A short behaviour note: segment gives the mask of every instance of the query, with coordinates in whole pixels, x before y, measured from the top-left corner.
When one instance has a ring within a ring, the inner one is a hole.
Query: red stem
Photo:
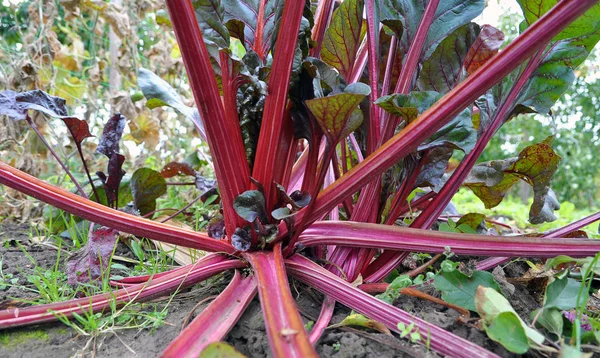
[[[225,338],[227,334],[237,322],[258,291],[256,281],[253,276],[243,277],[237,269],[234,276],[226,289],[199,314],[163,352],[161,356],[165,358],[171,357],[176,358],[197,358],[199,355],[210,343],[217,342]]]
[[[171,293],[182,288],[188,287],[213,276],[218,273],[228,269],[244,267],[248,264],[240,260],[229,260],[223,258],[220,262],[205,265],[200,261],[193,265],[188,265],[185,271],[177,271],[153,280],[107,293],[63,302],[40,305],[23,308],[8,309],[0,311],[0,329],[11,328],[32,324],[44,323],[58,320],[58,317],[70,317],[75,313],[80,314],[84,313],[99,312],[111,307],[112,303],[116,301],[118,307],[128,302],[140,302]]]
[[[278,242],[272,252],[262,251],[244,254],[245,258],[249,261],[254,271],[258,285],[258,291],[270,346],[275,357],[318,357],[309,341],[300,316],[290,290],[280,244]]]
[[[226,242],[213,239],[204,234],[141,218],[112,209],[51,185],[4,163],[0,162],[0,183],[38,199],[58,208],[95,223],[103,225],[132,234],[164,242],[207,251],[232,253],[236,250]]]
[[[369,295],[307,259],[297,254],[286,260],[286,267],[291,275],[330,296],[337,301],[370,318],[381,322],[386,325],[389,329],[399,333],[398,323],[412,324],[419,329],[423,338],[423,342],[430,339],[431,347],[443,355],[454,357],[497,357],[496,355],[475,344],[457,336],[378,299]]]
[[[404,61],[398,81],[395,88],[394,93],[404,94],[408,94],[412,87],[413,82],[429,29],[434,19],[435,14],[440,0],[429,0],[427,4],[421,20]],[[401,117],[395,116],[391,116],[388,112],[383,117],[383,121],[384,130],[381,137],[382,142],[388,140],[393,134],[395,129],[398,125]]]
[[[171,18],[175,34],[181,50],[182,55],[196,103],[206,131],[207,139],[214,161],[215,172],[221,195],[227,234],[233,233],[236,227],[243,225],[243,220],[238,216],[233,208],[233,201],[240,194],[248,189],[250,173],[241,134],[238,117],[231,112],[230,96],[226,96],[227,111],[223,106],[209,56],[196,18],[194,8],[190,0],[167,0],[166,2]],[[223,86],[226,94],[233,87],[228,66],[223,69]]]
[[[487,62],[474,73],[448,93],[445,96],[367,158],[351,170],[339,180],[321,192],[317,200],[316,208],[306,223],[308,224],[316,220],[329,211],[343,200],[371,181],[373,176],[381,174],[405,156],[410,153],[424,140],[432,135],[461,111],[472,103],[482,94],[500,81],[529,57],[541,48],[557,34],[591,7],[597,3],[593,0],[583,0],[575,2],[560,2],[550,10],[496,56]]]
[[[315,22],[314,26],[312,30],[312,38],[315,43],[315,47],[310,50],[310,56],[312,57],[319,58],[322,44],[324,38],[325,32],[330,22],[333,11],[333,0],[322,0],[324,1],[319,1],[317,7],[315,15]]]
[[[285,24],[285,31],[280,31],[276,44],[272,68],[267,90],[268,94],[264,105],[263,117],[252,176],[261,183],[264,187],[268,210],[272,209],[276,199],[274,187],[274,179],[282,176],[283,168],[276,168],[277,157],[281,148],[281,144],[284,113],[287,101],[289,83],[296,46],[299,28],[302,17],[304,5],[304,1],[285,1],[280,24]]]

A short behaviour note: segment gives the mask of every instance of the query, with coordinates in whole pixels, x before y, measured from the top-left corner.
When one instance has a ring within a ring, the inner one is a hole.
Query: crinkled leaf
[[[212,238],[219,240],[225,237],[225,224],[224,219],[222,215],[218,215],[209,220],[209,221],[207,225],[207,234]]]
[[[248,190],[236,197],[233,204],[235,210],[238,215],[249,222],[253,222],[257,217],[264,222],[267,222],[266,202],[263,194],[257,190]]]
[[[196,171],[188,163],[182,162],[171,162],[166,164],[161,171],[161,175],[165,178],[170,178],[179,175],[196,176]]]
[[[551,50],[546,54],[542,62],[520,92],[516,103],[532,108],[536,111],[543,114],[548,113],[550,109],[575,80],[575,74],[573,70],[577,64],[582,62],[586,58],[588,54],[584,47],[577,46],[567,41],[561,41],[552,46]]]
[[[140,168],[133,173],[130,184],[132,193],[133,194],[135,207],[139,210],[142,215],[148,214],[156,209],[156,199],[165,194],[167,190],[166,181],[160,173],[154,170],[147,168]]]
[[[119,195],[120,184],[125,172],[122,168],[125,158],[122,154],[114,153],[110,157],[107,170],[108,172],[108,176],[102,172],[98,172],[96,173],[103,185],[107,200],[108,206],[115,207],[122,202]]]
[[[103,131],[100,141],[96,149],[96,152],[103,154],[108,157],[112,161],[113,154],[119,154],[119,144],[125,127],[126,121],[125,117],[119,113],[115,113],[108,121],[105,125]],[[111,172],[109,168],[109,176]]]
[[[340,140],[343,133],[347,131],[346,126],[349,119],[362,100],[368,96],[370,92],[370,87],[361,83],[357,83],[350,86],[346,87],[347,92],[331,95],[327,97],[311,99],[305,102],[306,106],[312,114],[331,143],[336,144]]]
[[[0,115],[6,115],[16,120],[22,120],[26,119],[27,111],[31,109],[41,112],[51,117],[58,118],[67,117],[67,112],[64,99],[59,97],[52,96],[41,90],[36,90],[18,93],[10,90],[0,91]]]
[[[544,309],[557,308],[557,309],[566,310],[578,307],[577,297],[578,297],[580,286],[581,284],[577,281],[566,276],[560,279],[556,278],[547,286],[544,296]],[[587,301],[588,295],[587,291],[585,289],[580,303],[584,306]]]
[[[89,130],[88,123],[75,117],[68,116],[64,99],[59,97],[52,96],[40,90],[36,90],[20,93],[9,90],[0,92],[0,115],[5,115],[17,121],[26,119],[28,109],[35,110],[43,113],[51,117],[60,119],[64,122],[78,147],[85,138],[93,137]]]
[[[485,6],[485,0],[445,0],[440,1],[428,32],[423,48],[422,60],[426,60],[430,56],[442,40],[458,28],[468,23],[476,17],[480,15]],[[427,2],[423,1],[405,0],[384,0],[382,6],[382,21],[389,24],[390,21],[401,21],[404,26],[404,31],[401,38],[401,48],[403,53],[407,53],[410,46],[414,40],[419,24],[423,16]]]
[[[201,175],[199,174],[201,173],[196,172],[195,177],[195,185],[198,190],[205,192],[207,192],[211,190],[216,187],[216,180],[207,178]]]
[[[168,106],[175,109],[190,119],[194,116],[194,108],[186,106],[179,95],[171,85],[161,78],[152,72],[144,68],[140,68],[138,71],[138,85],[148,101],[146,105],[150,109],[162,106]]]
[[[232,244],[236,250],[243,251],[247,251],[250,249],[251,245],[251,237],[249,233],[245,229],[237,228],[236,229],[234,233],[231,237],[231,240]]]
[[[499,290],[500,286],[496,283],[492,274],[485,271],[474,271],[470,277],[466,275],[458,270],[454,270],[449,272],[443,271],[434,278],[434,285],[436,289],[442,292],[442,299],[450,303],[458,305],[472,311],[476,311],[475,301],[474,300],[476,291],[479,286],[490,287]]]
[[[528,326],[518,315],[505,297],[492,288],[481,286],[477,288],[475,296],[475,304],[478,314],[482,317],[486,333],[491,326],[491,335],[488,331],[490,338],[502,344],[508,349],[522,349],[518,352],[525,353],[521,351],[524,348],[521,343],[525,341],[529,346],[541,346],[545,339],[544,336],[534,329]],[[521,337],[512,336],[519,334]],[[524,334],[526,339],[521,336]],[[521,329],[515,328],[520,326]]]
[[[530,209],[529,221],[534,224],[556,220],[553,211],[560,209],[560,205],[557,200],[554,193],[550,188],[551,181],[561,159],[547,143],[540,143],[525,148],[517,158],[487,162],[475,166],[463,184],[470,188],[483,202],[487,208],[492,208],[500,203],[508,190],[521,179],[532,185],[534,192],[534,201]]]
[[[433,187],[435,190],[443,184],[442,178],[447,168],[449,159],[450,159],[453,153],[453,149],[448,147],[441,146],[433,148],[425,152],[425,156],[421,160],[423,163],[416,181],[416,186],[421,187],[426,186]]]
[[[500,30],[490,25],[483,25],[477,38],[468,51],[463,63],[463,67],[469,76],[473,73],[497,53],[504,41],[504,33]]]
[[[92,232],[85,247],[69,258],[67,265],[67,274],[69,284],[86,283],[98,280],[106,269],[111,258],[118,235],[118,231],[107,227],[100,227]]]
[[[354,66],[361,40],[366,32],[366,28],[363,24],[363,12],[364,4],[363,0],[346,0],[334,11],[330,25],[327,29],[323,41],[321,52],[321,57],[324,62],[337,69],[342,76],[347,79]]]
[[[232,346],[224,342],[214,342],[206,346],[199,355],[198,358],[246,358],[246,356],[239,352]]]
[[[220,48],[225,49],[229,48],[230,39],[227,27],[225,26],[224,17],[225,10],[221,0],[193,0],[192,4],[194,8],[200,29],[201,29],[203,38],[205,41],[209,41],[215,44]]]
[[[443,40],[429,58],[424,64],[417,80],[417,85],[420,90],[425,91],[435,91],[444,94],[448,92],[455,87],[464,75],[463,63],[468,53],[478,38],[479,26],[474,23],[468,23],[455,31]]]

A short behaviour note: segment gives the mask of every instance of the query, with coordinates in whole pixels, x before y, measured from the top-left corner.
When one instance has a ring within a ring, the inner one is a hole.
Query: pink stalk
[[[373,104],[379,97],[379,62],[380,58],[379,53],[379,33],[380,27],[378,22],[376,23],[375,5],[374,0],[366,0],[367,34],[368,59],[369,73],[369,84],[371,88],[370,99],[370,113],[368,127],[367,155],[373,152],[376,148],[379,141],[380,112],[378,107]]]
[[[94,312],[100,312],[109,307],[115,301],[119,307],[128,302],[139,302],[147,300],[174,292],[181,288],[185,288],[207,279],[222,271],[234,268],[242,268],[248,264],[240,260],[230,260],[222,258],[220,262],[205,265],[200,261],[189,267],[183,272],[174,272],[157,279],[107,293],[68,301],[21,308],[13,308],[0,311],[0,329],[11,328],[32,324],[36,324],[55,321],[60,317],[70,317],[75,313],[80,314]]]
[[[434,253],[444,253],[449,247],[452,252],[459,254],[485,256],[514,256],[526,253],[528,257],[552,257],[558,255],[566,255],[577,257],[594,256],[600,249],[600,241],[585,239],[551,239],[535,237],[505,237],[481,235],[450,233],[393,226],[353,222],[330,222],[324,221],[315,223],[300,235],[298,242],[308,247],[318,245],[341,245],[345,246]]]
[[[348,74],[347,83],[350,84],[355,83],[359,81],[363,73],[367,63],[368,59],[368,47],[366,44],[366,38],[359,48],[358,53],[352,68],[352,72]]]
[[[563,236],[571,233],[572,232],[580,229],[595,222],[600,220],[600,212],[596,213],[579,220],[569,224],[561,228],[544,235],[543,237],[550,238],[555,238]]]
[[[482,94],[500,81],[534,53],[539,50],[558,33],[581,15],[588,9],[598,2],[594,0],[583,0],[574,2],[560,2],[550,10],[501,52],[481,67],[474,73],[448,93],[439,101],[362,162],[351,170],[333,185],[322,191],[317,200],[316,209],[311,213],[309,223],[317,219],[372,180],[374,176],[379,175],[415,149],[421,142],[432,135],[461,111],[472,103]]]
[[[475,344],[457,336],[378,299],[369,295],[307,259],[299,255],[295,255],[286,261],[286,266],[289,272],[296,278],[330,296],[334,299],[358,312],[383,323],[391,330],[399,332],[397,325],[401,322],[407,325],[414,323],[415,327],[419,329],[424,341],[429,338],[431,339],[431,347],[442,354],[454,357],[497,357],[496,355]]]
[[[243,277],[237,269],[232,280],[225,290],[200,313],[162,353],[160,357],[167,358],[197,358],[200,354],[210,343],[217,342],[225,338],[228,332],[232,329],[256,294],[257,290],[257,286],[256,281],[253,276]]]
[[[478,141],[475,147],[460,164],[449,180],[431,202],[411,224],[410,227],[417,228],[428,229],[432,226],[451,200],[453,196],[459,188],[483,151],[492,136],[502,124],[514,106],[514,102],[520,91],[527,82],[541,61],[542,49],[530,60],[526,68],[512,88],[507,98],[502,104],[492,122]],[[402,252],[386,253],[382,260],[386,260],[385,264],[374,270],[377,266],[373,266],[369,268],[367,276],[370,281],[375,282],[387,276],[396,266],[396,265],[406,258],[407,254]],[[397,207],[394,204],[389,219],[396,220],[400,213]]]
[[[99,224],[132,234],[176,245],[213,252],[233,253],[235,249],[229,244],[223,241],[216,240],[204,234],[141,218],[112,209],[54,186],[1,162],[0,163],[0,184],[5,185],[72,214]]]
[[[312,345],[315,345],[321,337],[323,333],[328,326],[330,322],[334,312],[335,304],[335,300],[326,295],[322,304],[322,308],[318,319],[314,325],[309,335],[309,340]]]
[[[424,209],[417,219],[411,224],[411,227],[428,229],[433,225],[464,181],[475,164],[481,154],[492,137],[504,122],[514,107],[514,103],[524,85],[527,83],[533,73],[538,67],[542,59],[543,49],[541,49],[529,62],[527,66],[511,89],[506,99],[501,105],[489,126],[478,140],[474,149],[466,156],[438,194],[432,201],[428,207]]]
[[[280,31],[275,47],[275,52],[273,56],[273,63],[267,90],[268,94],[265,103],[259,139],[256,152],[256,158],[252,176],[264,186],[267,209],[271,210],[275,200],[274,179],[282,176],[277,174],[284,168],[275,168],[276,161],[282,139],[283,117],[288,97],[288,88],[296,46],[299,28],[305,3],[301,1],[285,1],[281,21],[285,27],[285,31]]]
[[[258,285],[258,291],[270,344],[274,357],[318,357],[313,347],[310,343],[300,316],[290,290],[281,249],[281,243],[277,243],[272,252],[261,251],[243,254],[245,258],[249,261],[254,271]]]
[[[567,235],[574,231],[578,230],[599,220],[600,220],[600,212],[599,212],[574,222],[564,227],[543,235],[542,238],[555,239],[565,235]],[[493,257],[480,261],[477,265],[477,270],[486,270],[509,261],[511,257]],[[590,255],[594,255],[593,253]]]
[[[167,271],[163,272],[159,272],[152,275],[146,275],[125,277],[125,278],[110,282],[118,286],[124,285],[129,286],[136,284],[143,283],[148,281],[152,279],[157,279],[176,272],[182,272],[188,270],[196,265],[201,262],[203,266],[204,265],[214,264],[223,260],[223,256],[220,254],[216,254],[212,253],[203,257],[197,262],[193,264],[183,266]]]
[[[435,13],[439,4],[439,0],[429,0],[426,7],[420,22],[401,69],[400,76],[396,85],[394,93],[407,94],[411,91],[412,85],[423,49],[427,34],[434,19]],[[381,137],[382,141],[389,139],[393,134],[396,127],[398,126],[400,117],[392,116],[387,113],[383,117],[383,123],[384,129]]]
[[[316,45],[310,49],[310,56],[317,58],[319,58],[322,44],[326,30],[330,22],[333,11],[333,0],[322,0],[324,1],[319,1],[317,7],[315,15],[315,24],[312,30],[312,38]]]
[[[233,201],[240,194],[248,189],[250,173],[240,130],[238,118],[224,110],[209,56],[199,27],[191,0],[167,0],[166,4],[170,14],[175,34],[178,41],[194,97],[203,122],[211,152],[213,156],[215,171],[221,194],[227,233],[233,233],[236,227],[241,225],[243,221],[235,212],[233,208]],[[224,86],[232,85],[228,75],[229,68],[225,68],[223,72],[227,81]]]

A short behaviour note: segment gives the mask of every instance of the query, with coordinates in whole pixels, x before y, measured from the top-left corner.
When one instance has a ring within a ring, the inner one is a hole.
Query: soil
[[[145,304],[142,308],[151,306],[161,308],[168,304],[168,314],[165,319],[166,323],[153,330],[128,329],[104,334],[94,338],[80,335],[74,330],[60,323],[55,323],[0,331],[0,357],[48,358],[52,357],[157,357],[178,334],[186,317],[198,302],[221,291],[226,286],[226,280],[215,280],[209,285],[200,285],[177,295],[168,303],[168,297]],[[426,351],[424,347],[411,344],[406,340],[374,332],[345,327],[327,330],[315,348],[321,357],[438,357],[436,353]],[[34,272],[34,266],[24,253],[23,249],[43,268],[50,268],[56,263],[57,251],[51,247],[33,244],[30,240],[30,228],[25,225],[14,225],[6,223],[0,225],[0,258],[4,274],[12,274],[20,279],[19,284],[27,286],[26,277]],[[472,324],[457,323],[458,313],[442,306],[411,297],[402,297],[395,305],[413,314],[478,344],[503,357],[514,356],[492,341]],[[240,321],[227,336],[226,340],[247,357],[271,357],[258,300],[254,299]],[[292,282],[299,309],[305,322],[316,319],[320,311],[321,294],[296,282]],[[502,289],[508,292],[511,303],[523,317],[529,317],[529,312],[540,305],[535,299],[536,294],[528,291],[524,286],[515,286],[513,294],[510,283]],[[13,306],[19,300],[31,300],[37,298],[37,293],[13,286],[0,291],[0,309],[4,309],[9,302]],[[506,277],[520,277],[526,271],[526,267],[517,263],[507,266]],[[350,311],[338,303],[332,323],[340,322]],[[194,312],[201,312],[202,305]],[[435,294],[433,289],[427,293]]]

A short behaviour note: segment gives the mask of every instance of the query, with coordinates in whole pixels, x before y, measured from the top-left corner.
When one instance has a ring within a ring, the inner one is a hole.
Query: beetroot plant
[[[459,357],[486,357],[494,354],[366,293],[386,290],[382,280],[412,252],[489,256],[478,265],[483,270],[512,257],[594,256],[600,249],[600,242],[568,235],[600,218],[599,213],[537,237],[467,234],[431,230],[460,186],[469,187],[489,208],[499,204],[509,188],[522,179],[533,187],[534,197],[529,220],[533,223],[552,221],[559,204],[549,185],[561,159],[548,143],[533,144],[514,158],[476,164],[484,148],[501,125],[520,113],[546,113],[575,78],[574,69],[585,59],[600,37],[600,8],[596,1],[517,0],[525,16],[519,37],[502,49],[504,35],[497,29],[471,22],[484,10],[485,0],[411,1],[399,0],[291,1],[269,0],[166,0],[199,114],[183,106],[159,81],[144,81],[146,96],[188,114],[210,147],[223,215],[212,219],[207,233],[190,231],[140,217],[155,211],[155,200],[162,192],[146,182],[155,182],[151,172],[136,172],[131,182],[136,212],[125,214],[120,189],[123,159],[117,148],[125,121],[119,114],[109,119],[97,151],[109,157],[108,173],[98,173],[99,182],[88,173],[92,202],[82,187],[72,194],[0,162],[0,183],[103,227],[91,230],[90,242],[114,242],[118,231],[175,245],[210,252],[196,263],[152,276],[129,277],[116,282],[113,293],[0,312],[1,329],[51,321],[78,313],[104,310],[111,305],[150,299],[197,283],[226,270],[236,270],[230,285],[162,352],[165,357],[197,356],[208,344],[223,339],[258,292],[273,355],[279,357],[315,357],[314,345],[330,322],[336,301],[398,332],[410,325],[423,334],[416,340],[445,355]],[[30,121],[27,110],[39,110],[66,123],[79,149],[89,134],[86,122],[68,116],[61,101],[38,92],[19,94],[5,90],[0,98],[0,114]],[[288,275],[325,294],[321,314],[310,332],[306,331],[290,291]],[[95,246],[77,272],[104,269]],[[460,152],[465,155],[455,169],[448,171],[449,159]],[[424,195],[414,198],[415,188],[431,188]],[[233,38],[244,50],[231,51]],[[182,165],[173,171],[190,171]]]

